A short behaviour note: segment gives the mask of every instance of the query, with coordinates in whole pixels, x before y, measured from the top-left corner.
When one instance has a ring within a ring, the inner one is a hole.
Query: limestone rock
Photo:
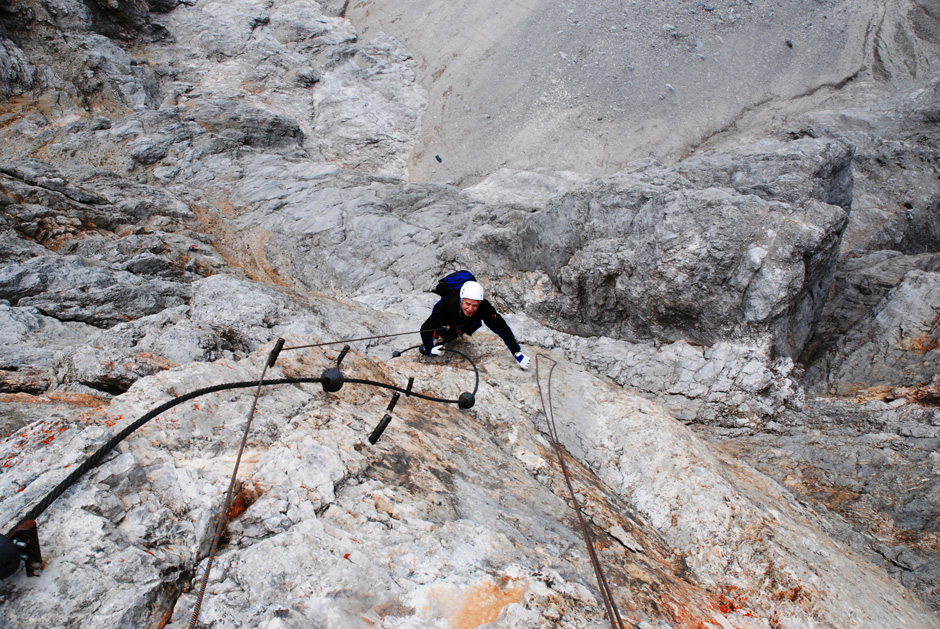
[[[386,395],[350,384],[329,395],[317,385],[279,386],[261,394],[240,469],[237,499],[226,543],[218,551],[200,614],[201,622],[260,627],[276,620],[297,623],[452,623],[470,613],[472,601],[486,600],[476,617],[514,627],[555,622],[583,626],[602,622],[590,566],[577,534],[570,527],[558,468],[532,464],[553,456],[541,433],[535,380],[508,360],[496,361],[498,339],[467,347],[501,385],[482,384],[479,409],[466,413],[417,400],[400,401],[392,425],[374,448],[363,443],[386,404]],[[873,624],[932,627],[933,617],[880,571],[826,538],[808,513],[751,469],[721,464],[704,445],[654,406],[563,362],[553,385],[554,413],[563,442],[609,483],[598,483],[587,469],[572,463],[579,495],[598,530],[618,528],[644,550],[600,544],[601,557],[627,616],[640,623],[676,622],[678,614],[745,628],[748,614],[838,627],[852,617]],[[169,626],[187,626],[196,591],[180,596],[187,582],[205,569],[205,555],[254,393],[246,388],[186,402],[142,427],[44,514],[40,526],[47,566],[38,579],[17,575],[5,583],[5,611],[10,619],[58,625],[65,618],[93,618],[101,626],[143,625],[169,616]],[[9,471],[0,478],[0,490],[12,514],[36,500],[62,477],[62,465],[74,465],[114,430],[175,395],[214,383],[257,379],[268,348],[245,361],[195,365],[147,377],[84,423],[39,423],[2,446]],[[394,382],[409,372],[421,388],[446,395],[467,386],[470,375],[459,363],[428,363],[417,355],[384,364],[354,351],[343,364],[347,372]],[[332,364],[322,349],[283,352],[270,377],[304,375]],[[734,591],[736,609],[719,613],[716,602]],[[664,588],[683,610],[668,611],[660,605]],[[632,584],[637,573],[662,584],[654,589]],[[304,345],[302,337],[289,337],[289,345]]]
[[[812,354],[812,346],[828,346],[849,329],[871,314],[873,310],[903,279],[908,272],[918,270],[930,273],[940,271],[940,254],[905,255],[897,251],[872,251],[863,255],[846,255],[840,261],[831,299],[827,304],[808,353]],[[812,355],[806,362],[813,362]]]
[[[797,604],[797,608],[813,599],[828,599],[816,609],[826,608],[825,614],[853,614],[853,610],[860,612],[857,621],[874,626],[893,623],[889,609],[906,610],[906,603],[883,600],[868,612],[840,602],[841,596],[856,581],[842,571],[855,561],[845,556],[843,547],[829,544],[826,537],[813,531],[813,516],[794,504],[784,505],[775,496],[784,496],[777,485],[751,475],[743,463],[722,462],[677,431],[676,425],[657,422],[658,408],[641,404],[627,412],[607,412],[615,402],[605,387],[581,379],[575,371],[567,369],[557,376],[578,392],[567,398],[554,394],[557,431],[574,455],[585,462],[611,487],[618,487],[633,507],[645,515],[672,545],[689,550],[689,566],[705,583],[723,583],[746,591],[753,589],[752,580],[788,591],[797,586],[808,596]],[[817,615],[815,622],[836,627],[841,621]],[[662,441],[663,430],[671,431],[671,437]],[[779,615],[791,615],[790,609],[780,609]],[[746,557],[747,566],[737,563]]]
[[[402,41],[418,60],[418,81],[427,92],[429,108],[409,169],[415,179],[472,185],[501,167],[523,170],[575,170],[596,176],[613,174],[636,160],[649,157],[672,162],[701,147],[739,143],[740,138],[769,135],[786,127],[787,119],[807,110],[832,113],[823,128],[846,123],[842,113],[853,109],[876,84],[886,88],[880,98],[926,78],[939,41],[937,13],[919,0],[890,7],[867,2],[764,6],[754,2],[710,3],[665,12],[655,5],[602,3],[560,9],[548,0],[538,0],[509,8],[497,1],[482,3],[471,17],[451,2],[404,1],[391,4],[370,1],[350,3],[344,14],[369,38],[382,31]]]
[[[716,187],[695,188],[683,177],[654,168],[603,180],[553,199],[542,211],[530,215],[512,237],[499,238],[495,248],[505,252],[520,270],[549,276],[551,292],[526,304],[530,312],[582,335],[601,335],[630,340],[687,340],[707,344],[769,332],[776,353],[797,356],[812,331],[831,284],[841,233],[847,221],[842,209],[811,199],[795,205]],[[761,175],[769,181],[782,179],[776,170]],[[800,180],[799,170],[791,175]]]
[[[22,94],[26,90],[32,87],[35,80],[36,71],[24,53],[12,42],[4,38],[0,38],[0,96],[8,98]]]
[[[782,413],[773,425],[734,434],[717,434],[712,430],[698,433],[721,446],[725,457],[748,460],[783,486],[799,493],[815,509],[828,509],[840,516],[829,521],[830,531],[872,561],[877,562],[923,599],[932,600],[936,595],[940,566],[935,553],[924,547],[922,542],[933,535],[922,519],[940,503],[940,458],[936,453],[940,415],[934,408],[909,404],[894,408],[880,401],[863,402],[814,397],[807,400],[802,411]]]
[[[854,147],[844,140],[837,138],[806,138],[790,141],[763,140],[731,150],[710,152],[678,163],[676,171],[699,187],[731,188],[742,194],[753,194],[765,199],[799,205],[810,198],[851,211],[854,189]]]
[[[888,389],[899,386],[910,387],[930,383],[940,367],[940,355],[937,351],[940,329],[940,273],[913,270],[907,273],[900,282],[874,309],[872,318],[860,321],[841,338],[821,362],[826,365],[828,389],[839,394],[852,394],[875,388]]]
[[[937,211],[935,195],[931,191],[936,185],[939,135],[936,123],[936,112],[940,103],[940,94],[935,85],[904,87],[890,115],[876,115],[870,103],[887,95],[881,88],[870,92],[851,90],[845,110],[837,114],[829,111],[809,113],[794,124],[800,125],[800,132],[821,138],[832,136],[834,130],[855,149],[852,168],[853,194],[851,220],[846,230],[843,253],[861,255],[870,251],[893,250],[912,255],[935,252],[940,248],[940,238],[936,218]]]
[[[225,139],[235,143],[262,148],[273,148],[284,144],[303,145],[303,134],[298,123],[291,119],[260,109],[241,104],[236,101],[200,99],[189,112],[187,117],[204,129],[218,134]]]
[[[101,327],[109,327],[123,321],[159,312],[188,300],[190,291],[187,287],[158,280],[148,281],[125,271],[113,269],[76,256],[46,256],[21,263],[8,264],[0,270],[0,298],[8,300],[13,305],[34,307],[47,315],[63,321],[77,321]]]
[[[410,5],[330,2],[24,0],[0,7],[0,288],[1,502],[12,520],[130,419],[195,387],[257,378],[273,338],[303,345],[365,336],[343,363],[347,373],[455,397],[469,388],[474,372],[455,354],[436,361],[392,353],[418,342],[415,330],[437,298],[426,291],[448,270],[472,268],[529,353],[559,360],[558,416],[574,479],[626,617],[640,627],[697,625],[936,626],[936,620],[897,583],[938,609],[935,552],[938,381],[933,380],[937,169],[936,12],[919,0],[892,4],[829,2],[813,7],[703,6],[666,18],[647,7],[585,7],[540,12],[518,3],[460,15],[450,38],[428,25],[454,14],[453,5],[397,27],[431,32],[440,58],[376,25]],[[545,435],[536,382],[485,329],[460,346],[480,367],[479,403],[466,414],[406,396],[376,448],[363,441],[387,409],[389,394],[350,386],[328,395],[316,383],[264,389],[240,479],[234,519],[216,565],[202,621],[235,626],[453,625],[464,619],[507,627],[603,625],[597,590]],[[37,581],[18,575],[0,587],[12,624],[128,626],[185,625],[251,399],[249,391],[229,391],[175,408],[133,436],[40,518],[48,572]],[[270,375],[315,376],[336,363],[342,344],[284,352]],[[856,399],[819,399],[820,385],[852,393],[867,386]],[[500,67],[484,85],[473,78],[491,62]]]
[[[31,367],[54,367],[56,353],[83,343],[93,334],[98,332],[95,328],[80,323],[64,322],[44,315],[34,308],[28,307],[14,307],[0,302],[0,364],[3,369],[21,369]]]

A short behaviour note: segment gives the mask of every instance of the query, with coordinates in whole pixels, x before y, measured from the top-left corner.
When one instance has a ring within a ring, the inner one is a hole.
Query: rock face
[[[939,496],[936,476],[940,413],[932,406],[837,399],[809,398],[801,411],[786,411],[757,431],[699,431],[704,436],[721,445],[725,456],[759,462],[759,467],[778,482],[801,495],[814,510],[830,510],[842,516],[829,522],[830,530],[845,542],[885,568],[911,590],[927,601],[936,598],[940,563],[935,552],[936,528],[932,521]]]
[[[519,270],[548,276],[557,297],[526,304],[533,313],[577,334],[641,340],[675,341],[680,338],[707,345],[724,340],[769,334],[774,351],[781,356],[796,356],[811,333],[830,288],[846,214],[842,209],[793,190],[807,177],[781,163],[811,154],[831,180],[814,177],[829,202],[850,197],[844,190],[850,152],[823,142],[805,146],[765,147],[766,153],[748,153],[752,165],[742,172],[726,163],[730,159],[724,155],[682,163],[678,173],[656,167],[600,181],[551,201],[542,212],[533,213],[510,239],[495,242],[494,250],[508,250]],[[715,181],[707,173],[716,170],[727,172],[727,182]]]
[[[860,322],[846,333],[824,359],[831,387],[839,394],[854,394],[863,390],[884,386],[912,387],[930,382],[938,372],[940,353],[936,351],[940,342],[938,335],[940,328],[940,292],[940,273],[914,270],[904,275],[900,282],[880,301],[874,310],[874,317]]]
[[[589,563],[560,490],[563,483],[543,434],[536,382],[497,357],[498,339],[463,347],[488,365],[478,396],[479,409],[465,413],[418,399],[399,402],[392,425],[374,448],[363,443],[386,404],[384,395],[350,384],[331,395],[317,385],[281,386],[261,394],[242,463],[229,537],[214,565],[200,615],[202,623],[245,626],[478,624],[588,626],[604,622],[591,586]],[[585,503],[607,573],[625,618],[641,626],[698,622],[748,627],[752,617],[786,617],[792,623],[840,626],[852,619],[866,626],[932,627],[933,616],[880,571],[824,535],[811,516],[766,479],[743,465],[722,465],[706,446],[655,406],[562,361],[552,385],[560,434],[587,467],[574,466],[575,483]],[[177,597],[206,567],[202,561],[254,395],[251,390],[227,392],[184,403],[146,425],[44,517],[44,551],[50,559],[38,580],[19,574],[4,583],[4,613],[11,623],[54,624],[92,612],[99,626],[188,626],[196,591]],[[34,500],[63,476],[50,461],[77,463],[76,448],[93,448],[106,434],[175,395],[222,381],[249,381],[259,376],[266,350],[242,362],[223,361],[162,372],[78,422],[40,423],[22,431],[2,452],[11,469],[2,479],[6,505],[15,510]],[[473,381],[464,363],[430,364],[414,355],[384,364],[353,352],[342,365],[348,374],[388,383],[413,375],[417,391],[450,396]],[[270,378],[316,373],[331,365],[335,349],[284,352]],[[39,443],[39,430],[56,432],[56,438]],[[289,347],[311,339],[288,336]],[[865,595],[845,598],[855,588]]]
[[[437,296],[427,292],[446,271],[470,267],[539,367],[524,373],[487,330],[453,347],[475,360],[480,377],[475,406],[469,412],[407,396],[390,413],[388,391],[351,383],[332,394],[313,382],[263,387],[237,479],[237,495],[200,614],[203,626],[302,627],[311,626],[583,627],[606,625],[593,570],[546,432],[543,400],[553,362],[551,409],[578,495],[623,618],[638,627],[934,627],[939,609],[936,521],[940,508],[940,470],[937,466],[938,160],[937,11],[920,2],[701,6],[633,7],[479,6],[453,20],[454,6],[323,2],[25,0],[0,6],[0,492],[7,530],[86,457],[137,416],[199,387],[258,379],[274,339],[289,340],[270,377],[317,377],[336,362],[346,338],[345,374],[452,398],[471,388],[475,373],[456,353],[434,360],[406,352]],[[247,386],[184,402],[135,432],[38,518],[46,570],[35,580],[19,572],[0,583],[4,621],[12,626],[187,626],[253,398]],[[374,447],[366,439],[386,411],[393,422]]]
[[[401,40],[420,60],[418,79],[428,92],[429,107],[417,147],[409,163],[416,179],[473,184],[500,166],[523,170],[572,170],[595,175],[614,173],[639,158],[671,159],[726,135],[737,141],[741,133],[778,128],[781,117],[818,108],[834,92],[858,82],[861,93],[871,88],[871,79],[899,84],[918,83],[928,75],[937,51],[938,14],[929,1],[902,2],[889,7],[873,2],[778,3],[770,7],[751,2],[638,4],[613,2],[562,5],[546,0],[536,0],[509,7],[495,0],[476,4],[471,14],[455,3],[405,1],[392,3],[364,0],[348,3],[345,14],[369,36],[384,32]],[[751,126],[750,121],[765,115],[773,121]]]

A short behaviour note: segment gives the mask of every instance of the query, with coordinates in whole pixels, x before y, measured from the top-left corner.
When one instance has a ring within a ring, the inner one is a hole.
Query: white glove
[[[429,352],[429,355],[434,356],[438,356],[442,355],[444,351],[443,347],[437,346],[434,347],[433,346]]]
[[[526,370],[530,363],[530,358],[521,352],[514,354],[514,356],[521,369]]]

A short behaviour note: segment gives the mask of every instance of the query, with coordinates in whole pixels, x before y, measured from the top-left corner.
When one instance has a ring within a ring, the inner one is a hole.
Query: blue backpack
[[[475,278],[471,272],[467,270],[460,270],[449,274],[440,280],[431,292],[435,293],[443,297],[458,293],[463,284],[468,281],[475,281]]]

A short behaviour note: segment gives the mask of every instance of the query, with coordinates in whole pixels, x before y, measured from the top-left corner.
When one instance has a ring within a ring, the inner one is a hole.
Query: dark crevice
[[[32,307],[40,314],[45,317],[56,320],[63,323],[82,323],[103,330],[108,330],[122,321],[113,322],[100,320],[88,317],[71,317],[63,316],[47,310],[39,306],[31,305],[25,307]],[[19,301],[8,298],[12,306],[17,305],[13,301]]]
[[[181,595],[189,590],[193,580],[193,572],[189,569],[180,569],[173,580],[163,580],[159,593],[151,607],[151,619],[149,625],[162,629],[169,623]]]
[[[126,385],[119,383],[110,384],[99,379],[98,381],[79,381],[79,383],[92,389],[110,396],[118,396],[126,392],[130,388],[130,384]]]

